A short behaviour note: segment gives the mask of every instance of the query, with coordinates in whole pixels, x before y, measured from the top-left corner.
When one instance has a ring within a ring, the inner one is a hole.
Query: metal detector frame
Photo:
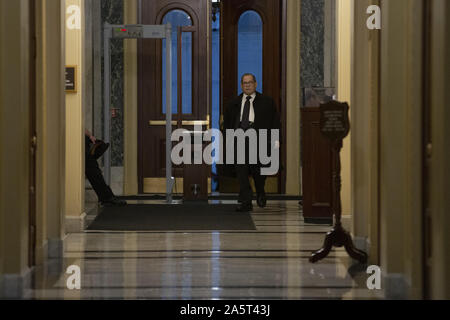
[[[111,84],[110,80],[111,72],[111,60],[110,39],[166,39],[166,199],[168,203],[172,203],[173,194],[174,178],[172,174],[171,149],[172,119],[172,32],[172,28],[171,24],[161,25],[115,25],[105,24],[104,27],[104,135],[103,137],[104,141],[111,141],[111,115],[110,111],[111,97]],[[106,183],[109,185],[111,181],[111,147],[104,153],[104,174]]]

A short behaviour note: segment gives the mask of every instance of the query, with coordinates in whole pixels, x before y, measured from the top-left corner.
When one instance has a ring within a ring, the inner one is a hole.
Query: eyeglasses
[[[255,83],[255,81],[251,81],[247,82],[242,82],[243,85],[251,85]]]

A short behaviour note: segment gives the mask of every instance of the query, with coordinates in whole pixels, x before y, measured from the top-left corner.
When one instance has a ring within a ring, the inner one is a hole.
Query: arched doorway
[[[221,63],[222,67],[221,78],[222,95],[221,100],[221,115],[226,102],[240,94],[240,77],[247,72],[254,73],[257,78],[258,86],[258,91],[273,98],[281,115],[282,126],[285,130],[285,108],[284,104],[285,88],[282,83],[283,73],[283,49],[285,45],[283,41],[282,30],[284,1],[272,0],[251,1],[229,0],[221,0],[221,23],[222,34],[221,49]],[[269,177],[266,182],[266,193],[283,193],[285,185],[285,174],[282,168],[286,168],[285,153],[285,143],[281,149],[280,160],[281,166],[278,175]],[[219,191],[224,192],[238,192],[239,188],[236,179],[221,176]]]
[[[150,1],[146,0],[141,2],[140,23],[145,24],[160,24],[171,23],[173,30],[173,58],[172,62],[173,70],[173,129],[184,128],[192,131],[195,125],[201,124],[204,131],[210,126],[209,114],[210,98],[210,59],[208,55],[208,40],[209,6],[206,1],[189,1],[185,0],[176,2],[167,0]],[[165,72],[164,49],[165,45],[164,41],[140,40],[138,46],[138,73],[139,85],[138,91],[139,115],[139,155],[138,159],[139,193],[158,193],[165,192],[165,97],[163,93],[165,89]],[[180,193],[182,189],[183,167],[174,165],[173,173],[176,180],[174,193]]]

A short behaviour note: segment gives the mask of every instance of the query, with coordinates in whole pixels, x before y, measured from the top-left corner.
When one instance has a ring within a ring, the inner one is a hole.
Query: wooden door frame
[[[192,85],[192,94],[193,104],[192,114],[182,116],[183,120],[194,121],[208,119],[208,115],[210,110],[206,108],[204,117],[200,106],[208,106],[210,99],[210,94],[211,70],[208,71],[206,64],[203,64],[201,57],[209,53],[208,46],[202,47],[203,40],[208,42],[208,37],[206,31],[210,28],[206,28],[202,20],[204,11],[195,10],[195,6],[186,0],[181,2],[172,1],[166,5],[160,10],[155,7],[150,7],[152,11],[150,14],[154,20],[150,24],[154,24],[158,21],[162,20],[164,14],[173,9],[179,9],[184,11],[199,23],[193,23],[198,40],[197,47],[193,41],[193,68],[198,68],[198,72],[194,73]],[[153,56],[157,55],[158,49],[158,44],[149,49],[144,47],[143,40],[138,40],[138,119],[144,119],[145,114],[143,105],[144,101],[144,90],[143,86],[144,72],[142,67],[143,63],[143,56],[146,52]],[[138,120],[138,193],[144,194],[145,179],[150,178],[145,176],[144,160],[145,156],[143,148],[145,135],[145,120]],[[149,21],[144,21],[145,0],[138,0],[137,14],[139,23],[149,24]],[[162,89],[162,84],[155,79],[151,82],[151,89],[159,93]],[[162,57],[157,57],[153,63],[157,73],[161,67],[158,63]],[[160,181],[165,181],[165,177],[154,177],[155,181],[158,185]],[[161,114],[153,119],[145,119],[148,120],[164,120]],[[179,171],[174,170],[174,177],[180,176]],[[208,14],[210,5],[207,5],[206,11]],[[210,66],[211,58],[208,56],[208,62]],[[204,79],[203,75],[206,75],[206,83]],[[157,171],[157,167],[151,169]],[[208,22],[211,16],[208,15]],[[208,91],[208,95],[203,93]],[[202,86],[205,82],[205,88]],[[178,177],[177,181],[182,178]],[[194,104],[197,100],[197,105]]]
[[[287,58],[287,0],[281,0],[281,88],[280,99],[281,103],[280,110],[281,115],[280,116],[282,133],[281,135],[284,140],[281,150],[280,160],[280,165],[284,167],[281,171],[279,185],[279,189],[281,194],[286,194],[286,180],[287,158],[286,140],[287,134],[287,108],[286,104],[287,88],[287,64],[286,66]]]
[[[287,90],[287,79],[286,81],[287,68],[286,64],[287,60],[287,0],[280,0],[280,35],[279,39],[280,53],[280,62],[279,60],[280,76],[279,101],[275,101],[279,105],[281,125],[281,138],[284,140],[281,146],[280,161],[280,172],[278,182],[278,187],[279,193],[284,194],[286,193],[286,179],[287,149],[286,138],[287,130],[286,126],[287,120],[287,108],[286,104]],[[222,75],[224,67],[223,54],[223,49],[221,46],[220,71],[220,116],[222,119],[224,108],[224,100],[222,86],[223,88],[223,79]],[[223,26],[220,29],[220,38],[223,39],[224,35]],[[223,2],[221,2],[221,13],[223,13]],[[223,15],[221,16],[221,21],[223,21]]]
[[[31,267],[36,264],[36,185],[36,139],[37,135],[36,130],[36,120],[37,116],[36,103],[36,57],[37,53],[36,42],[36,7],[35,0],[29,0],[29,65],[29,145],[29,170],[29,188],[28,192],[29,196],[29,227],[28,233],[29,237],[28,256],[28,266]]]
[[[423,41],[422,45],[423,49],[422,56],[423,87],[422,118],[422,210],[422,298],[427,300],[431,298],[431,294],[430,281],[432,269],[430,264],[432,251],[431,242],[431,229],[432,225],[430,209],[430,165],[431,155],[428,151],[432,144],[431,123],[431,33],[432,25],[432,8],[429,0],[423,0]]]

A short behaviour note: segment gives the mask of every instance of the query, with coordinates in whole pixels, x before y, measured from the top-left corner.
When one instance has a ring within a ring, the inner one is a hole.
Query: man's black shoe
[[[109,207],[118,206],[123,206],[127,205],[127,202],[124,200],[114,197],[106,201],[102,201],[101,204],[103,206]]]
[[[253,211],[253,207],[251,203],[249,204],[243,204],[239,205],[236,209],[236,212],[249,212]]]
[[[106,152],[110,145],[110,144],[97,139],[95,144],[92,144],[89,151],[89,155],[95,159],[97,160]]]
[[[266,207],[266,201],[267,203],[266,196],[264,193],[261,193],[257,195],[257,202],[258,206],[262,208]]]

